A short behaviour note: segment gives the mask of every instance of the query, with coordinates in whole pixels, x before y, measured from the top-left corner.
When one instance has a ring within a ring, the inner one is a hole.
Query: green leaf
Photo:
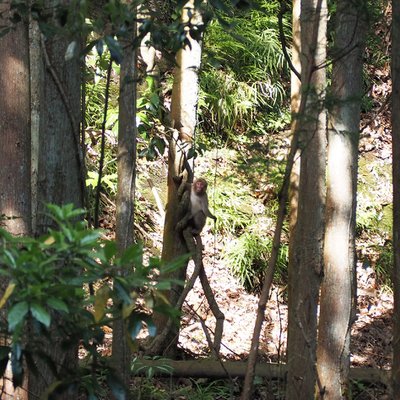
[[[142,260],[143,250],[142,245],[138,244],[133,244],[135,245],[130,246],[123,254],[121,258],[121,265],[124,266],[132,264],[133,265],[140,265],[142,264]]]
[[[94,304],[94,317],[96,322],[99,322],[103,317],[105,315],[107,302],[110,296],[111,289],[108,285],[104,285],[96,292]]]
[[[103,39],[102,41],[101,39],[96,42],[96,48],[97,52],[100,57],[102,56],[104,49],[104,44]]]
[[[17,284],[10,282],[3,296],[0,301],[0,309],[2,308],[7,301],[9,297],[10,297],[14,290]]]
[[[65,302],[59,299],[52,297],[48,299],[47,298],[46,304],[47,302],[47,305],[55,310],[59,311],[63,311],[67,313],[69,312],[68,306],[67,306]]]
[[[5,249],[3,249],[4,258],[5,258],[4,262],[8,264],[10,266],[14,268],[16,268],[16,263],[14,255],[9,250]]]
[[[96,230],[94,231],[89,232],[80,240],[80,244],[83,246],[87,246],[88,244],[92,244],[96,242],[100,236],[100,231]]]
[[[50,325],[51,321],[51,317],[49,313],[40,305],[35,303],[33,303],[30,308],[33,317],[48,328]]]
[[[17,325],[21,323],[28,312],[29,311],[29,307],[28,302],[24,301],[18,303],[11,307],[11,308],[8,313],[8,321],[9,329],[11,332],[15,329]]]
[[[124,280],[120,277],[116,277],[114,281],[114,288],[119,297],[123,302],[127,304],[131,304],[132,303],[132,299],[129,293],[125,288],[123,284]],[[121,283],[118,281],[122,281]]]
[[[117,254],[117,247],[115,241],[107,241],[104,246],[103,249],[106,259],[109,260]]]
[[[116,40],[111,36],[106,36],[104,39],[107,45],[111,55],[111,60],[117,62],[115,63],[120,64],[122,60],[123,56],[122,55],[122,50],[119,42]]]

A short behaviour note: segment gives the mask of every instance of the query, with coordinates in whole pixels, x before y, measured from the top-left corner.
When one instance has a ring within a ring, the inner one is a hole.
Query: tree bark
[[[319,331],[317,358],[317,369],[322,391],[320,398],[332,400],[339,400],[349,397],[350,343],[350,328],[355,315],[355,277],[356,269],[355,246],[356,201],[360,105],[362,94],[362,69],[363,33],[364,18],[362,12],[361,4],[355,5],[352,0],[338,0],[337,4],[332,87],[333,106],[329,113],[328,140],[326,219],[324,246],[324,275],[321,288]]]
[[[326,60],[326,34],[327,12],[325,0],[301,0],[301,76],[303,96],[307,93],[305,113],[299,116],[299,146],[301,153],[300,178],[297,223],[293,240],[293,253],[290,259],[291,277],[289,294],[291,295],[288,326],[288,367],[287,398],[292,400],[299,399],[309,400],[314,397],[315,383],[317,379],[316,366],[317,315],[319,287],[322,274],[322,252],[324,217],[326,145],[326,121],[325,112],[322,105],[325,91],[325,69],[321,67]]]
[[[392,81],[392,148],[393,202],[393,243],[394,265],[393,279],[394,295],[394,321],[393,344],[393,365],[392,370],[393,400],[400,400],[400,5],[398,1],[392,0],[392,13],[393,17],[392,24],[392,63],[391,67]]]
[[[80,62],[77,57],[66,62],[64,57],[69,42],[65,39],[57,36],[51,39],[45,39],[42,35],[42,49],[44,76],[45,83],[42,88],[40,107],[40,131],[39,146],[40,150],[38,172],[38,191],[37,234],[45,233],[52,223],[46,215],[45,203],[52,203],[60,205],[72,203],[77,207],[83,207],[83,195],[82,188],[84,183],[82,174],[79,138],[80,104],[80,85],[81,79]]]
[[[0,84],[2,91],[0,98],[0,130],[2,141],[0,148],[0,211],[1,219],[0,224],[11,233],[17,235],[28,235],[31,231],[31,189],[30,180],[31,174],[30,167],[31,163],[30,138],[30,94],[29,71],[29,46],[28,23],[24,21],[15,26],[9,33],[0,38],[1,51],[0,56],[1,67]],[[2,18],[0,13],[0,26],[9,26],[8,12]],[[9,9],[10,4],[7,2],[0,5],[0,11]]]
[[[171,108],[171,123],[174,130],[169,141],[168,166],[168,196],[164,229],[162,257],[163,261],[170,261],[188,252],[184,239],[175,229],[178,217],[177,212],[178,199],[177,188],[173,178],[182,174],[186,174],[184,178],[190,180],[194,178],[186,175],[187,155],[195,136],[197,104],[198,98],[198,75],[201,62],[201,46],[199,42],[190,37],[188,32],[189,45],[180,50],[176,57],[177,65],[174,72],[174,78]],[[153,348],[151,351],[157,353],[161,351],[172,356],[176,353],[179,333],[179,327],[173,324],[171,331],[163,342],[159,344],[157,349]],[[188,21],[190,12],[192,15],[192,24],[202,24],[201,15],[195,10],[194,0],[190,0],[184,7],[182,19],[183,24]],[[167,296],[172,305],[176,304],[182,292],[182,286],[174,286]],[[160,333],[167,322],[165,316],[158,314],[154,319]],[[186,264],[172,277],[185,282],[187,264]]]
[[[289,256],[293,257],[293,249],[295,230],[297,222],[298,202],[298,196],[300,173],[300,152],[297,151],[294,161],[290,177],[289,196]],[[292,65],[301,76],[301,61],[300,57],[301,51],[301,43],[300,20],[301,4],[300,0],[293,0],[292,5],[292,35],[293,39],[292,50]],[[291,115],[292,121],[291,126],[292,136],[296,134],[295,130],[299,123],[299,113],[301,102],[301,81],[293,70],[291,73]],[[292,285],[289,283],[293,280],[291,276],[292,272],[292,268],[288,268],[289,281],[288,290],[291,290]],[[289,302],[293,296],[288,295]],[[293,262],[289,261],[289,266],[293,265]]]
[[[116,205],[116,240],[119,252],[122,253],[135,242],[134,227],[134,215],[135,193],[136,169],[136,143],[137,135],[136,122],[136,51],[133,45],[133,33],[131,41],[122,41],[123,45],[123,58],[120,71],[119,120],[118,143],[118,187]],[[121,379],[127,387],[129,387],[131,354],[125,331],[124,322],[121,318],[120,320],[114,322],[113,329],[112,356],[114,364]],[[126,266],[127,270],[135,266]],[[131,30],[135,32],[135,27]]]
[[[58,35],[49,38],[41,37],[41,68],[43,72],[43,83],[40,94],[39,149],[37,184],[37,220],[35,234],[40,235],[46,232],[52,225],[52,221],[47,215],[45,204],[50,203],[61,205],[71,203],[80,208],[84,207],[84,169],[79,139],[80,103],[80,87],[81,79],[80,60],[76,58],[66,61],[65,54],[70,41]],[[52,382],[75,371],[78,359],[77,354],[78,346],[67,351],[62,346],[63,337],[58,337],[57,330],[54,324],[51,328],[52,345],[43,337],[43,348],[59,367],[55,375],[45,363],[35,359],[39,371],[38,375],[29,374],[29,390],[33,399],[40,397]],[[77,394],[69,392],[58,395],[57,399],[70,399]],[[53,23],[58,24],[55,17]],[[77,38],[78,46],[81,38]]]
[[[31,210],[31,184],[30,117],[29,44],[29,23],[25,20],[19,23],[9,32],[4,36],[0,37],[0,63],[2,70],[0,76],[0,85],[2,92],[0,98],[0,134],[3,142],[0,148],[0,225],[9,232],[15,235],[30,235],[32,227]],[[18,399],[24,400],[28,399],[27,384],[27,378],[23,383],[21,388],[14,389],[12,382],[12,374],[10,364],[0,383],[0,397],[5,400]],[[6,1],[0,5],[0,26],[5,27],[10,26],[9,16],[10,2]],[[9,281],[2,276],[0,284],[0,292],[4,293]],[[0,345],[9,345],[7,336],[1,336]],[[6,321],[6,309],[0,309],[1,318]]]

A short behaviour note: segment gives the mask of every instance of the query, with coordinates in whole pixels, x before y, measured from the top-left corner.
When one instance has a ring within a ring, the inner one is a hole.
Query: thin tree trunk
[[[319,287],[322,274],[322,253],[324,214],[326,146],[326,120],[323,102],[325,87],[325,70],[321,66],[326,60],[326,34],[327,12],[325,0],[301,0],[301,27],[302,97],[307,93],[306,110],[299,117],[299,146],[301,153],[300,179],[297,223],[293,240],[291,263],[291,289],[288,294],[291,295],[288,326],[288,367],[287,398],[291,400],[302,399],[308,400],[314,398],[314,390],[317,379],[316,365],[317,317]],[[308,79],[311,73],[311,80]]]
[[[30,235],[32,227],[31,210],[30,129],[30,93],[29,70],[29,44],[28,25],[27,21],[22,21],[4,36],[0,37],[0,64],[2,69],[0,76],[0,85],[2,92],[0,98],[0,134],[3,142],[0,148],[0,225],[14,235]],[[9,364],[0,384],[0,397],[5,400],[18,399],[24,400],[28,399],[27,386],[27,379],[25,379],[21,388],[14,389],[12,382],[12,372]],[[9,15],[10,2],[4,2],[0,6],[0,27],[10,26]],[[9,281],[2,276],[0,284],[0,292],[3,293]],[[9,345],[7,336],[1,336],[0,345]],[[0,316],[4,321],[6,310],[2,308]]]
[[[297,204],[298,198],[297,193],[293,192],[293,179],[293,168],[296,163],[296,156],[298,149],[299,141],[301,138],[305,127],[304,123],[305,119],[300,117],[305,115],[307,107],[310,107],[308,98],[311,93],[310,91],[305,91],[296,98],[293,98],[292,106],[295,108],[298,115],[294,115],[292,126],[293,136],[288,157],[283,184],[280,193],[280,200],[276,224],[273,241],[273,246],[259,301],[257,314],[249,356],[244,385],[241,397],[241,400],[250,400],[252,396],[253,383],[260,335],[266,306],[277,260],[285,214],[286,206],[289,199],[296,209],[291,211],[291,239],[294,238],[295,227],[297,218]],[[315,78],[314,73],[314,63],[310,62],[305,62],[298,70],[302,69],[301,81],[305,87],[309,87]],[[318,28],[313,32],[312,43],[316,43],[318,36]],[[295,19],[295,13],[299,14],[299,9],[293,11]],[[291,244],[290,250],[294,249],[296,244]],[[297,84],[293,86],[295,93]],[[291,289],[289,289],[290,298],[292,298],[291,293]],[[312,60],[312,56],[307,59]]]
[[[135,192],[136,170],[136,145],[137,131],[135,122],[136,118],[136,51],[132,44],[133,39],[129,42],[122,42],[124,47],[123,60],[121,64],[120,83],[119,110],[118,155],[118,181],[116,221],[116,241],[120,254],[135,242],[134,231],[134,214]],[[122,381],[129,388],[131,353],[126,336],[123,319],[114,322],[113,329],[113,339],[112,346],[113,362]],[[131,268],[135,266],[125,266]],[[135,27],[131,30],[135,31]]]
[[[319,331],[317,358],[317,369],[322,391],[319,398],[338,400],[349,397],[348,387],[350,364],[350,327],[355,314],[355,273],[356,269],[355,246],[356,201],[360,104],[362,93],[362,56],[363,44],[362,31],[364,19],[361,13],[361,4],[355,5],[352,0],[337,0],[334,64],[332,78],[332,93],[334,104],[329,114],[326,216],[326,223],[324,243],[324,275],[321,288]]]
[[[177,222],[177,207],[178,201],[177,188],[173,178],[186,172],[188,150],[192,146],[195,134],[196,122],[196,114],[198,98],[198,75],[201,62],[201,44],[188,35],[190,45],[180,50],[176,56],[177,65],[174,72],[174,81],[172,94],[171,115],[171,122],[174,132],[169,142],[168,169],[168,196],[163,239],[162,260],[169,261],[189,252],[182,236],[175,229]],[[171,331],[164,341],[151,349],[151,352],[158,353],[162,352],[171,356],[175,355],[178,341],[179,327],[173,324]],[[187,23],[190,13],[192,16],[192,24],[202,24],[201,15],[195,10],[194,0],[190,0],[184,7],[182,21]],[[169,299],[172,305],[176,304],[182,292],[182,286],[176,286],[169,292]],[[160,332],[166,323],[166,317],[159,314],[155,316],[155,322]],[[186,277],[186,264],[175,274],[174,278],[184,281]],[[186,175],[184,179],[193,179]]]
[[[391,67],[392,79],[392,142],[393,148],[392,152],[393,180],[393,243],[394,265],[393,281],[394,293],[394,321],[393,344],[393,365],[392,370],[393,392],[393,400],[400,400],[400,3],[396,0],[392,0],[392,7],[393,18],[392,27],[392,63]]]
[[[298,202],[298,196],[300,173],[300,152],[297,150],[294,161],[290,177],[289,196],[289,256],[292,257],[293,253],[293,249],[295,230],[297,222]],[[301,62],[300,58],[301,50],[300,14],[301,8],[301,4],[300,0],[294,0],[292,4],[292,35],[293,39],[292,50],[292,65],[301,76]],[[301,103],[301,82],[297,75],[292,70],[291,75],[291,113],[292,121],[291,128],[293,137],[294,136],[296,127],[299,123],[299,111]],[[292,286],[291,282],[293,282],[292,276],[292,268],[288,268],[288,291],[290,291]],[[292,295],[288,295],[289,303],[292,299]],[[289,266],[293,265],[293,262],[289,261]],[[290,304],[287,305],[291,308]]]

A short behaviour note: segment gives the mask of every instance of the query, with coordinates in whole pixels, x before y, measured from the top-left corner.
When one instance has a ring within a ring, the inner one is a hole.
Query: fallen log
[[[221,361],[209,359],[204,359],[177,361],[168,359],[156,359],[154,360],[137,358],[133,365],[132,371],[136,375],[145,375],[147,370],[151,368],[154,374],[160,376],[190,377],[197,378],[210,378],[219,379],[223,378],[244,377],[246,372],[247,361]],[[391,371],[382,369],[354,367],[350,369],[350,380],[374,383],[381,383],[389,387]],[[256,366],[255,375],[263,378],[272,379],[285,379],[287,370],[286,364],[264,363],[258,363]]]

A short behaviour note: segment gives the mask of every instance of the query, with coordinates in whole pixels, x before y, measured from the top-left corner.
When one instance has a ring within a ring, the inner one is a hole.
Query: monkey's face
[[[203,179],[199,179],[194,182],[194,190],[197,195],[202,195],[206,192],[207,186],[207,182]]]

